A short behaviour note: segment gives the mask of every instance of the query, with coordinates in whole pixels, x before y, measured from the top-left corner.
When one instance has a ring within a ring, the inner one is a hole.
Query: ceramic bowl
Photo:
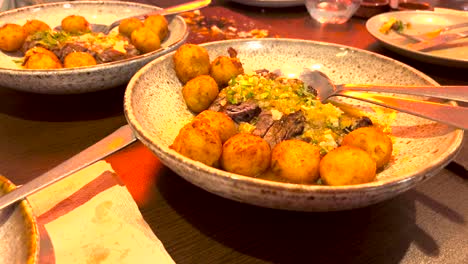
[[[176,16],[169,22],[169,35],[161,44],[162,48],[152,52],[132,58],[109,63],[105,63],[90,67],[50,70],[31,70],[23,69],[15,61],[23,56],[18,53],[8,53],[0,52],[0,86],[30,92],[52,94],[73,94],[91,92],[102,90],[125,84],[143,66],[152,60],[175,49],[185,41],[188,35],[188,31],[185,21],[180,16]],[[160,9],[154,6],[135,3],[112,1],[73,1],[36,5],[12,10],[0,13],[0,26],[6,23],[14,23],[22,25],[29,19],[38,19],[43,21],[53,28],[59,25],[62,19],[69,15],[82,15],[91,23],[109,24],[118,19],[146,13]]]
[[[0,210],[0,235],[1,239],[0,252],[0,263],[24,263],[29,264],[38,263],[39,247],[39,234],[36,220],[33,214],[32,209],[27,200],[24,200],[19,203]],[[0,196],[5,194],[16,188],[14,184],[4,177],[0,175]]]
[[[191,183],[217,195],[245,203],[272,208],[303,211],[333,211],[362,207],[388,199],[408,190],[441,170],[456,154],[462,143],[463,131],[410,115],[349,99],[339,99],[344,103],[350,104],[380,123],[389,125],[394,143],[393,157],[390,163],[382,172],[378,173],[376,181],[358,185],[331,187],[333,186],[282,183],[238,175],[219,170],[189,159],[177,153],[169,148],[181,127],[193,118],[193,114],[187,109],[181,93],[182,85],[177,78],[173,69],[173,52],[157,59],[140,70],[130,81],[125,94],[124,106],[126,117],[136,136],[157,155],[164,164]],[[422,73],[397,61],[367,51],[340,45],[302,40],[282,39],[271,39],[251,40],[247,39],[207,43],[202,45],[209,51],[211,61],[218,56],[227,54],[227,48],[232,47],[236,50],[246,72],[265,68],[271,70],[280,69],[284,72],[299,72],[306,66],[321,70],[336,83],[380,83],[406,85],[437,85],[437,83]]]

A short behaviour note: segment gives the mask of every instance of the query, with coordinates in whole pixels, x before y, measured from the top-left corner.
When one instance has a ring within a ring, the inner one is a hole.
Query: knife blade
[[[86,149],[69,159],[43,174],[23,185],[0,197],[0,210],[60,180],[65,178],[70,175],[107,157],[131,144],[137,140],[128,124],[118,129],[112,133]]]
[[[468,37],[468,30],[462,32],[450,33],[442,34],[428,40],[422,41],[416,43],[408,44],[408,47],[413,50],[420,51],[427,51],[427,50],[432,48],[439,47],[455,40],[466,38]]]

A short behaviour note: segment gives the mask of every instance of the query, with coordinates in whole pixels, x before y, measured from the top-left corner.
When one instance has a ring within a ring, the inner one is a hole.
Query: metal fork
[[[412,35],[401,32],[397,30],[392,27],[391,30],[397,34],[415,42],[420,42],[425,41],[431,38],[429,34],[433,32],[428,32],[416,35]],[[443,28],[439,30],[439,35],[451,30],[461,28],[468,27],[468,22],[464,22],[464,23],[450,25]]]
[[[135,18],[143,20],[149,16],[154,15],[160,14],[165,16],[168,15],[179,14],[179,13],[191,11],[199,9],[209,5],[211,2],[211,0],[196,0],[198,1],[193,1],[174,6],[158,10],[146,14],[138,15],[129,18]],[[101,24],[91,24],[91,30],[94,32],[101,32],[107,34],[114,28],[120,25],[123,20],[128,18],[125,18],[116,21],[109,25]]]

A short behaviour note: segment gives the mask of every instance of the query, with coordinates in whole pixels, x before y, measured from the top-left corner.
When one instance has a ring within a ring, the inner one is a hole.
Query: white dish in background
[[[406,45],[412,42],[393,32],[386,34],[381,33],[379,30],[383,23],[393,17],[411,25],[407,30],[403,31],[408,34],[418,34],[427,32],[441,28],[450,25],[468,22],[468,17],[451,14],[440,13],[429,11],[399,11],[397,12],[390,12],[377,15],[370,18],[366,23],[367,30],[385,46],[389,49],[408,57],[425,62],[439,65],[457,67],[468,68],[468,38],[453,41],[452,43],[457,43],[457,47],[452,47],[426,52],[416,51],[411,49]],[[467,28],[457,30],[460,31],[467,30]]]
[[[0,245],[0,263],[24,263],[31,264],[38,263],[39,247],[39,234],[37,224],[30,205],[27,200],[23,200],[23,201],[0,210],[0,236],[1,240]],[[7,179],[0,175],[0,196],[1,196],[17,187]]]
[[[29,92],[51,94],[74,94],[98,91],[126,84],[139,69],[150,61],[177,48],[185,41],[188,35],[188,30],[184,19],[176,15],[169,23],[169,35],[161,44],[162,48],[152,52],[128,59],[107,63],[100,64],[90,67],[49,70],[31,70],[23,69],[13,60],[21,58],[21,54],[16,54],[0,52],[0,87],[4,87]],[[154,6],[135,3],[114,1],[73,1],[36,5],[7,11],[0,14],[0,26],[6,23],[14,23],[22,25],[28,20],[37,19],[47,23],[51,28],[60,25],[62,19],[69,15],[77,14],[83,16],[91,23],[109,24],[118,19],[150,12],[160,8]]]
[[[264,7],[284,7],[303,6],[304,4],[304,0],[231,0],[231,1],[242,4],[251,6]]]
[[[305,211],[331,211],[351,209],[370,205],[396,196],[435,174],[454,158],[462,143],[463,131],[417,117],[350,99],[340,99],[359,108],[368,116],[383,123],[389,123],[394,139],[394,151],[392,160],[387,168],[378,174],[375,182],[357,185],[331,187],[333,186],[293,184],[276,182],[234,174],[213,168],[187,158],[169,148],[182,127],[193,118],[193,114],[188,110],[181,93],[182,85],[176,76],[173,67],[173,52],[155,60],[144,67],[130,81],[125,94],[124,107],[126,117],[136,136],[158,156],[163,163],[188,181],[212,193],[241,202],[272,208]],[[218,56],[227,54],[227,49],[231,47],[236,50],[246,72],[267,68],[271,70],[279,69],[283,72],[301,72],[304,65],[323,71],[336,83],[382,83],[400,85],[438,85],[432,79],[420,72],[402,63],[371,52],[335,44],[302,40],[273,38],[255,40],[249,39],[224,41],[202,44],[208,51],[212,61]]]

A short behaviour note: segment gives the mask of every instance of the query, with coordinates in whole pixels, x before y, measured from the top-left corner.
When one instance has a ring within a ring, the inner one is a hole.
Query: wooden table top
[[[440,170],[436,175],[413,189],[385,202],[356,210],[326,213],[309,213],[275,210],[243,204],[213,195],[187,182],[166,167],[143,144],[137,143],[108,159],[116,172],[124,181],[138,204],[144,217],[177,263],[468,263],[468,225],[468,187],[466,166],[468,153],[468,144],[465,139],[464,147],[457,157],[457,161]],[[0,88],[0,173],[18,184],[23,184],[98,141],[125,123],[122,103],[125,86],[100,92],[78,95],[49,95],[33,94]],[[200,11],[212,23],[228,24],[240,31],[249,32],[254,29],[267,30],[270,36],[315,40],[342,44],[375,52],[403,62],[425,73],[441,84],[468,85],[466,70],[433,65],[404,57],[385,49],[366,31],[364,18],[352,18],[347,24],[323,26],[312,20],[304,7],[274,8],[249,7],[227,1],[213,1],[213,5]],[[201,43],[224,38],[215,34],[202,35],[195,31],[190,33],[188,42]],[[459,8],[460,1],[428,1],[436,5]],[[139,2],[151,3],[162,7],[185,1],[169,1],[144,0]]]

